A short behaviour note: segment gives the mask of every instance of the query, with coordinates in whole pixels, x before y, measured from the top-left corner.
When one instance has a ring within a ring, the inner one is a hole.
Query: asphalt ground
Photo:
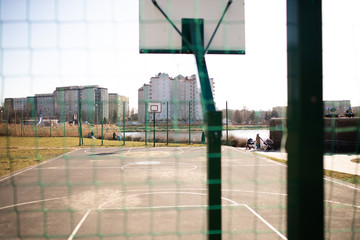
[[[207,214],[206,159],[206,149],[202,147],[165,147],[163,148],[102,148],[80,149],[0,179],[0,239],[176,239],[206,239]],[[251,152],[231,147],[222,147],[222,197],[223,239],[286,239],[286,166]],[[360,239],[360,200],[359,187],[327,178],[325,182],[325,222],[326,239]]]

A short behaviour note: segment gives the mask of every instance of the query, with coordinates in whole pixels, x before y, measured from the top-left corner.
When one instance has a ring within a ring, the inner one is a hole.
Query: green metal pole
[[[145,145],[147,145],[147,102],[145,102],[145,115],[144,113],[145,119]]]
[[[205,50],[203,44],[203,20],[199,19],[182,19],[182,26],[183,32],[181,32],[160,7],[155,0],[152,0],[153,4],[155,5],[168,21],[181,36],[184,43],[182,50],[189,53],[191,52],[195,55],[200,81],[202,97],[203,114],[208,125],[206,129],[208,138],[207,150],[208,172],[208,233],[207,235],[209,240],[222,240],[222,233],[221,198],[221,131],[222,127],[221,122],[221,112],[216,111],[209,77],[204,56],[222,20],[232,1],[229,0],[221,18]]]
[[[125,145],[125,100],[123,103],[123,145]]]
[[[226,145],[228,146],[229,145],[228,136],[228,103],[226,100]]]
[[[167,103],[167,146],[169,143],[169,126],[168,111],[168,101]]]
[[[51,125],[52,115],[52,110],[51,108],[50,115],[50,138],[52,134],[52,125],[51,127],[52,123]]]
[[[7,122],[6,132],[6,136],[10,136],[9,131],[9,112],[7,112],[7,119],[6,124]]]
[[[190,109],[191,111],[190,104],[190,100],[189,102],[189,146],[191,143],[191,114]]]
[[[156,133],[155,126],[156,128],[155,123],[155,111],[153,114],[153,147],[155,147],[155,131]]]
[[[103,145],[103,118],[104,120],[103,111],[103,102],[101,102],[101,134],[102,138],[101,145]]]
[[[221,112],[216,111],[212,91],[210,80],[207,69],[204,53],[203,43],[201,34],[202,22],[195,19],[193,20],[187,20],[190,30],[190,39],[196,52],[194,52],[199,75],[202,97],[203,114],[207,123],[206,134],[208,138],[207,145],[207,158],[208,172],[207,176],[208,194],[208,240],[222,240],[222,221],[221,190],[221,131],[222,127],[221,122]]]
[[[80,95],[79,93],[78,100],[78,104],[79,108],[78,119],[79,135],[79,146],[83,145],[82,144],[82,123],[81,125],[82,120],[82,116],[81,114],[82,110],[81,101]]]
[[[287,203],[287,234],[289,240],[306,239],[324,239],[324,191],[323,168],[323,149],[324,137],[323,124],[322,73],[322,1],[287,0],[287,34],[288,80],[287,145],[288,158],[287,187],[288,198]],[[311,144],[308,143],[311,135]]]
[[[22,108],[21,121],[21,138],[23,135],[23,106]]]
[[[222,210],[221,201],[221,134],[222,130],[221,121],[222,115],[221,111],[209,111],[206,116],[207,122],[207,135],[208,139],[207,146],[207,153],[208,163],[207,174],[208,178],[207,182],[208,186],[208,238],[210,240],[218,240],[222,238],[222,218],[221,214]]]

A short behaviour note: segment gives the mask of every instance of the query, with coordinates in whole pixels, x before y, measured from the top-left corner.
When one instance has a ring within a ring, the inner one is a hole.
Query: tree
[[[135,109],[133,108],[132,107],[130,114],[130,119],[133,121],[137,121],[138,119],[138,113],[135,113]]]
[[[241,115],[241,111],[239,110],[235,110],[232,117],[232,121],[235,123],[242,123],[243,120]]]
[[[275,118],[279,117],[279,113],[275,110],[272,110],[271,114],[271,118]]]
[[[255,121],[255,116],[256,118],[255,114],[255,110],[254,112],[253,110],[249,116],[249,118],[250,122],[254,123]]]
[[[115,123],[115,125],[118,121],[118,116],[116,110],[114,110],[112,118],[112,123]]]
[[[264,120],[265,119],[267,121],[269,121],[270,120],[272,116],[271,117],[271,112],[266,112]]]

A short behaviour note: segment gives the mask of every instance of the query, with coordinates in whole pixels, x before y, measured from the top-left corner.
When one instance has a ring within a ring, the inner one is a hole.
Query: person
[[[117,138],[115,131],[113,134],[113,140],[116,140]]]
[[[203,130],[202,133],[201,140],[202,144],[205,144],[205,134]]]
[[[259,135],[258,133],[256,136],[256,148],[259,149],[260,149],[260,140],[263,141],[264,141]]]

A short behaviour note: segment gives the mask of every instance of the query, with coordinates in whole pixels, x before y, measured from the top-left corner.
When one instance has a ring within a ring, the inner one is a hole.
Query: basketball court
[[[21,172],[14,176],[3,178],[0,183],[0,233],[3,238],[10,239],[24,238],[29,239],[76,239],[80,238],[87,239],[207,239],[207,223],[206,149],[202,147],[170,147],[168,148],[112,148],[80,149]],[[223,170],[222,193],[223,239],[286,239],[286,166],[259,156],[254,153],[229,147],[222,147]],[[336,184],[325,204],[336,206],[331,209],[331,226],[335,229],[345,229],[351,225],[353,219],[351,215],[355,206],[350,195],[354,190],[347,186]],[[348,237],[351,232],[334,232],[332,236]],[[353,223],[358,225],[359,221]]]

